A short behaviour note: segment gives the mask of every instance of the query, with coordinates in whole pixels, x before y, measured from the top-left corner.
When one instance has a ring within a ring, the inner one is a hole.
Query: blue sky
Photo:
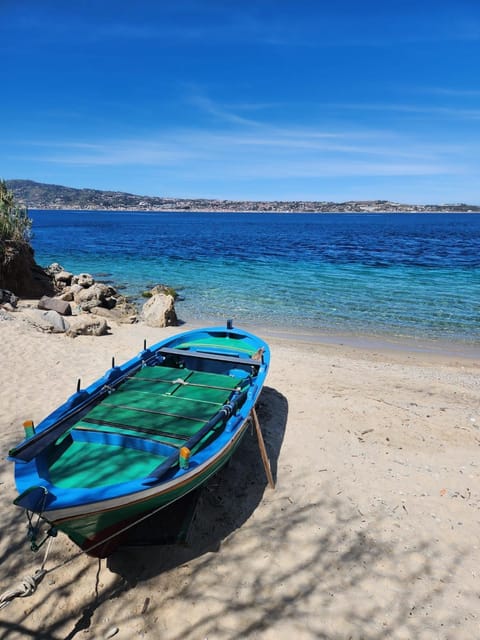
[[[466,202],[480,205],[480,0],[328,0],[177,0],[171,2],[139,0],[86,0],[66,1],[0,0],[0,52],[3,74],[0,102],[0,179],[21,178],[82,188],[86,187],[160,196],[279,200],[297,199],[314,200],[387,199],[405,202]]]

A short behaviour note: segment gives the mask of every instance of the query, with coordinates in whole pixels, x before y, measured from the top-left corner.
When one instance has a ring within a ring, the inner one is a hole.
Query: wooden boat
[[[9,453],[15,464],[15,479],[19,494],[13,503],[26,510],[30,523],[38,519],[61,531],[90,555],[102,557],[110,552],[121,533],[148,514],[154,513],[200,487],[228,461],[244,434],[267,374],[270,356],[267,344],[255,336],[232,326],[231,320],[226,326],[184,332],[142,350],[137,356],[120,366],[112,366],[104,376],[85,389],[80,389],[38,425],[34,432]],[[31,535],[35,549],[36,526],[31,524]]]

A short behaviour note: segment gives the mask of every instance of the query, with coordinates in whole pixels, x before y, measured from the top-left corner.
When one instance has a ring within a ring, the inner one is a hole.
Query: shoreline
[[[190,209],[186,208],[150,208],[140,209],[130,208],[76,208],[60,207],[56,208],[28,207],[29,211],[50,212],[64,212],[89,213],[93,212],[112,213],[180,213],[210,213],[214,214],[219,213],[246,214],[276,214],[280,215],[285,214],[328,215],[354,215],[358,214],[373,215],[396,215],[423,214],[427,215],[432,214],[446,214],[451,215],[476,214],[480,214],[480,207],[476,210],[471,209],[461,210],[435,208],[424,210],[420,204],[418,209],[409,209],[405,208],[388,210],[382,209],[323,210],[284,209],[280,210],[276,209],[226,209],[217,208],[213,209],[205,208]]]
[[[415,353],[435,357],[461,358],[469,361],[480,359],[480,343],[473,344],[458,340],[436,339],[425,337],[400,337],[393,334],[383,334],[344,332],[321,329],[311,329],[304,327],[281,327],[256,323],[243,322],[238,325],[246,330],[286,342],[310,343],[316,345],[334,345],[369,351],[377,351]],[[206,321],[194,320],[185,320],[181,326],[196,328],[204,326],[219,326],[223,323],[211,319]]]
[[[289,343],[289,342],[310,343],[314,345],[332,345],[341,346],[368,351],[384,351],[394,353],[417,353],[425,356],[455,358],[470,360],[480,359],[480,343],[470,343],[459,340],[435,339],[424,336],[420,337],[400,336],[393,334],[339,331],[317,328],[268,325],[261,322],[236,322],[233,315],[233,324],[246,330]],[[165,328],[168,329],[182,331],[194,328],[221,326],[227,322],[227,318],[221,321],[213,318],[197,319],[183,319],[179,316],[179,326]],[[18,313],[32,305],[36,307],[38,300],[34,299],[20,299],[18,303]],[[141,321],[128,326],[147,326]]]
[[[436,357],[459,358],[467,360],[476,360],[480,358],[480,345],[473,345],[458,341],[437,340],[425,338],[416,338],[369,334],[355,334],[318,332],[314,330],[307,332],[296,330],[286,332],[266,328],[266,332],[274,337],[278,337],[287,340],[291,339],[295,342],[304,342],[317,344],[343,346],[371,352],[376,351],[384,351],[390,353],[403,353],[416,354],[427,357]]]

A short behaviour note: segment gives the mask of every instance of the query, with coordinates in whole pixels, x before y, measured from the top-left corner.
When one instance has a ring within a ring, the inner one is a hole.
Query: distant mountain
[[[7,185],[18,201],[33,209],[54,209],[130,211],[186,211],[299,212],[480,212],[480,206],[462,204],[421,205],[398,203],[382,200],[337,202],[315,201],[237,201],[229,200],[169,198],[136,195],[124,192],[83,189],[40,183],[29,180],[7,180]]]
[[[151,197],[147,198],[140,196],[122,192],[106,191],[91,189],[80,189],[56,185],[40,183],[29,180],[6,180],[8,189],[12,190],[18,200],[30,208],[43,209],[70,209],[81,210],[85,209],[120,210],[132,210],[137,209],[146,210],[152,207],[162,207],[168,200],[161,198]]]

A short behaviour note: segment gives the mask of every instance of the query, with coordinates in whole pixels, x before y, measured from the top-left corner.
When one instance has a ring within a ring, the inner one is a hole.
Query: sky
[[[0,60],[3,74],[0,95],[0,179],[26,179],[73,187],[120,191],[151,196],[256,200],[306,200],[337,201],[380,199],[409,203],[480,203],[480,0],[136,0],[0,0]]]

